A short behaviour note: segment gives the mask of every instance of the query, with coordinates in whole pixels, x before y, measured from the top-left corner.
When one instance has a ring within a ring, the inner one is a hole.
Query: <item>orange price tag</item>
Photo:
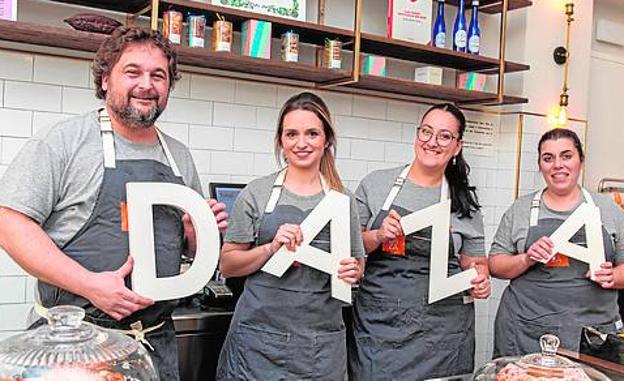
[[[557,267],[569,267],[569,259],[566,255],[559,253],[558,253],[545,265],[548,267],[556,268]]]
[[[404,256],[405,254],[405,237],[406,236],[402,235],[391,241],[384,242],[382,245],[382,250],[387,253],[395,255]]]

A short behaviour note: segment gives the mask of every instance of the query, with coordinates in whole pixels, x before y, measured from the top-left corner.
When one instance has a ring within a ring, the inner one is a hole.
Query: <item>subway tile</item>
[[[354,139],[351,143],[351,159],[359,160],[363,160],[378,161],[384,160],[385,153],[384,144],[383,142],[366,140]]]
[[[336,158],[349,158],[351,154],[351,149],[352,139],[350,139],[342,137],[338,137],[337,140],[336,154]]]
[[[5,276],[25,276],[27,273],[15,262],[12,259],[1,247],[0,249],[0,277]]]
[[[190,98],[190,82],[192,75],[189,73],[182,72],[180,80],[176,82],[173,89],[170,94],[171,97],[178,98]]]
[[[398,143],[385,143],[385,160],[389,162],[398,163],[408,163],[412,161],[414,157],[414,153],[412,144]]]
[[[3,107],[4,105],[4,81],[2,80],[0,80],[0,107]]]
[[[255,107],[222,103],[214,103],[214,118],[213,125],[218,126],[245,128],[255,128],[256,126],[257,111]]]
[[[104,101],[96,98],[93,89],[85,89],[68,87],[64,87],[62,91],[62,112],[68,114],[83,114],[100,108],[104,106]]]
[[[337,159],[337,167],[339,171],[340,175],[343,180],[354,181],[359,181],[367,175],[367,161],[344,159]]]
[[[211,159],[212,153],[208,150],[202,150],[192,149],[191,152],[195,165],[199,174],[209,174],[211,171]],[[208,188],[203,188],[206,190]]]
[[[262,107],[258,107],[256,111],[257,113],[257,128],[272,131],[274,134],[277,129],[277,124],[280,110],[273,108]]]
[[[11,137],[30,137],[32,134],[32,111],[5,109],[0,109],[0,135]]]
[[[235,129],[229,128],[210,126],[190,125],[190,131],[189,144],[191,148],[198,149],[233,150],[234,134]]]
[[[34,59],[32,55],[12,52],[4,50],[0,51],[0,78],[17,81],[31,81],[33,77],[33,65]]]
[[[264,176],[277,171],[279,169],[274,154],[265,154],[257,153],[254,154],[253,167],[253,174],[256,176]]]
[[[288,86],[278,86],[277,91],[277,96],[276,103],[279,109],[280,108],[281,108],[284,103],[293,96],[298,94],[303,91],[301,88],[294,87]]]
[[[353,106],[353,110],[352,112],[353,116],[360,117],[376,119],[385,119],[387,114],[387,110],[388,106],[387,101],[379,98],[368,97],[358,96],[354,96]]]
[[[28,140],[25,138],[15,138],[3,137],[1,145],[2,145],[1,159],[0,163],[7,165],[11,162],[26,142]]]
[[[90,61],[84,60],[61,58],[50,56],[42,56],[36,55],[34,58],[34,82],[60,85],[81,87],[88,88],[89,82]]]
[[[2,304],[0,307],[0,316],[2,317],[0,320],[0,331],[17,331],[26,329],[28,325],[28,318],[32,305],[28,304]]]
[[[52,127],[58,123],[68,119],[73,115],[66,114],[43,112],[39,112],[35,111],[33,114],[32,129],[32,133],[33,135],[45,133],[46,130]]]
[[[189,145],[189,134],[190,128],[188,124],[181,123],[161,122],[157,122],[156,124],[159,129],[166,134],[172,137],[181,142],[187,146]]]
[[[61,87],[57,86],[32,83],[5,81],[5,94],[4,107],[42,111],[61,112]]]
[[[322,91],[317,93],[321,97],[328,107],[333,118],[337,115],[351,115],[353,107],[353,95],[347,94],[335,93],[326,91]]]
[[[341,137],[368,138],[368,121],[364,119],[357,118],[345,116],[337,116],[335,119],[335,126],[337,135]]]
[[[213,152],[211,158],[211,173],[220,174],[229,174],[233,176],[249,176],[253,175],[253,165],[254,153],[229,152],[225,151],[223,152]]]
[[[235,183],[246,184],[250,183],[252,181],[257,178],[256,176],[248,175],[232,175],[231,178],[231,182]]]
[[[234,133],[234,151],[245,152],[268,153],[273,152],[273,144],[274,134],[270,131],[245,129],[237,128]]]
[[[9,277],[0,277],[0,304],[8,304],[25,303],[26,295],[26,276],[11,276]]]
[[[419,124],[421,118],[424,112],[424,108],[412,102],[392,101],[388,101],[387,118],[389,120],[404,122],[416,125]]]
[[[371,139],[383,140],[401,142],[402,138],[403,129],[401,124],[395,122],[372,120],[368,120],[368,137]]]
[[[243,81],[240,80],[236,81],[235,94],[235,102],[239,104],[270,107],[277,107],[277,87],[273,85]]]
[[[211,124],[212,118],[213,104],[210,102],[186,99],[174,98],[170,98],[166,109],[161,117],[162,120],[168,122],[182,123],[199,124]]]
[[[35,290],[37,287],[37,279],[30,275],[26,277],[26,282],[25,299],[26,303],[34,303],[35,301]]]
[[[385,161],[382,161],[378,162],[368,162],[367,165],[367,172],[370,173],[377,170],[386,169],[392,168],[397,166],[396,163],[390,163]]]
[[[415,140],[415,136],[417,125],[415,124],[403,124],[402,129],[402,140],[403,142],[413,144]]]
[[[235,88],[236,80],[225,79],[196,74],[192,74],[190,81],[190,97],[195,99],[219,102],[234,102],[235,96]]]

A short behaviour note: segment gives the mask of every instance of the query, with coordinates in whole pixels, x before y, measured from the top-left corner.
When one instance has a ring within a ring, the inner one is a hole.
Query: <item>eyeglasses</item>
[[[434,134],[434,130],[431,126],[424,124],[417,128],[417,139],[420,141],[425,143],[430,141],[435,135],[436,143],[441,147],[445,147],[449,145],[455,139],[459,139],[453,133],[447,130],[441,130]]]

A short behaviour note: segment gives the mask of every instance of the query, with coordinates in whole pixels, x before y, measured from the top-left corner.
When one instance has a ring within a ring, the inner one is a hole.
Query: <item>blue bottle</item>
[[[478,14],[479,0],[472,0],[472,16],[470,24],[468,31],[468,52],[472,54],[478,55],[480,51],[480,30],[478,20]]]
[[[434,47],[445,48],[446,42],[446,32],[444,10],[445,0],[438,0],[438,7],[437,16],[433,29],[432,41]]]
[[[459,0],[458,10],[457,15],[454,26],[453,35],[453,50],[461,52],[466,52],[467,44],[467,28],[465,14],[464,15],[465,7],[465,0]]]

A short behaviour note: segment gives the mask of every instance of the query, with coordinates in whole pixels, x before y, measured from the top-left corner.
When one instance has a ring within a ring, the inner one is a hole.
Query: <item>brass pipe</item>
[[[360,72],[360,60],[361,38],[362,8],[362,0],[355,0],[355,21],[354,19],[355,27],[354,34],[355,42],[354,40],[353,63],[353,81],[358,83]]]
[[[158,30],[159,7],[159,0],[152,0],[151,11],[151,29],[154,30]]]
[[[519,186],[521,170],[522,150],[523,137],[524,115],[520,114],[518,117],[517,130],[517,150],[515,172],[514,197],[515,200],[517,200],[519,196]]]
[[[565,5],[566,9],[565,13],[567,17],[566,38],[565,47],[566,53],[566,57],[564,65],[564,80],[560,103],[560,106],[568,106],[568,97],[567,93],[569,89],[568,86],[569,62],[570,54],[570,47],[571,25],[572,21],[574,21],[573,15],[574,13],[574,4],[570,2]]]
[[[506,65],[505,63],[506,45],[507,19],[509,0],[502,0],[501,23],[500,30],[499,53],[499,71],[498,78],[497,95],[498,103],[502,104],[504,100],[504,81]]]

